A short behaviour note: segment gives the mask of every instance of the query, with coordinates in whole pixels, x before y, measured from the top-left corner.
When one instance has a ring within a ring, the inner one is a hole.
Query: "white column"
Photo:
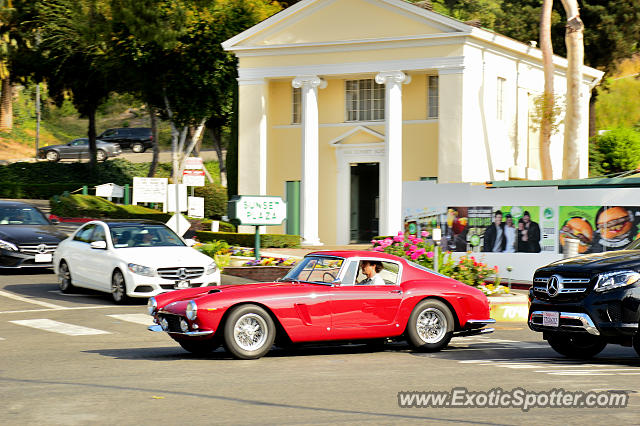
[[[380,191],[381,195],[380,212],[380,235],[395,235],[403,229],[402,210],[402,174],[403,170],[402,157],[402,84],[410,83],[410,77],[401,71],[391,71],[387,72],[381,72],[374,78],[378,84],[385,84],[385,131],[386,137],[385,144],[385,164],[380,169]]]
[[[322,245],[319,236],[319,199],[318,195],[319,189],[319,154],[318,150],[319,136],[318,101],[317,102],[318,88],[325,88],[327,82],[316,76],[299,76],[292,81],[292,87],[301,88],[302,96],[302,168],[301,191],[301,228],[302,244],[309,246]]]

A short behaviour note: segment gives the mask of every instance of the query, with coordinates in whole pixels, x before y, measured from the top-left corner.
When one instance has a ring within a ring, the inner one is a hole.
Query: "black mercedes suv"
[[[107,129],[98,136],[97,139],[107,142],[111,142],[119,144],[122,149],[129,148],[134,152],[140,153],[151,147],[153,138],[151,128],[115,128],[111,129]]]
[[[556,352],[568,357],[577,358],[590,358],[602,351],[608,343],[632,346],[640,356],[640,238],[622,250],[579,256],[552,263],[537,270],[533,278],[533,285],[529,293],[530,306],[529,313],[529,328],[542,333],[544,338]]]

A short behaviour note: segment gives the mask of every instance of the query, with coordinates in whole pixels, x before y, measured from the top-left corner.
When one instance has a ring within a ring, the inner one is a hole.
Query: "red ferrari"
[[[263,357],[275,343],[279,345],[328,341],[347,341],[382,342],[388,339],[406,339],[416,350],[435,351],[445,348],[453,336],[470,335],[493,332],[484,326],[496,322],[489,317],[489,303],[483,292],[407,260],[389,254],[365,251],[319,251],[307,255],[283,278],[276,282],[214,287],[200,287],[173,291],[150,298],[147,309],[156,322],[148,330],[166,332],[187,351],[202,354],[213,351],[222,343],[235,358],[252,359]]]

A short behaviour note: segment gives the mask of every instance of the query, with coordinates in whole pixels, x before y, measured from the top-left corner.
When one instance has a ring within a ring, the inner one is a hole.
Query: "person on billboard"
[[[504,230],[505,238],[505,245],[504,252],[512,253],[516,251],[516,233],[517,235],[516,229],[513,224],[513,216],[508,212],[505,216]]]
[[[505,250],[506,240],[504,230],[504,225],[502,222],[503,213],[498,209],[494,214],[494,219],[492,224],[485,230],[484,235],[483,252],[501,252]]]
[[[600,208],[596,214],[596,228],[593,243],[588,252],[592,253],[622,249],[637,237],[638,231],[634,216],[632,210],[621,206],[608,206]]]
[[[528,211],[524,211],[522,221],[523,219],[523,226],[521,231],[521,237],[524,249],[518,251],[537,253],[541,251],[540,243],[540,230],[539,225],[535,222],[531,220],[530,214]]]

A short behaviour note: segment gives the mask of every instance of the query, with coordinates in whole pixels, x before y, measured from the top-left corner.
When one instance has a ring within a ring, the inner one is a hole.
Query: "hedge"
[[[116,204],[103,198],[89,195],[72,194],[67,196],[52,197],[50,200],[51,213],[57,216],[66,217],[114,218],[115,219],[147,219],[159,221],[164,223],[169,220],[172,214],[162,212],[141,206],[133,205],[122,205]]]
[[[59,195],[66,191],[71,192],[78,190],[84,185],[93,186],[97,184],[87,184],[86,182],[68,183],[57,183],[37,184],[20,182],[22,183],[0,181],[0,198],[13,198],[18,199],[22,198],[33,199],[49,199],[55,195]]]
[[[237,232],[236,226],[231,223],[222,221],[219,221],[219,232],[226,232],[233,233]],[[203,219],[201,223],[203,230],[209,230],[211,229],[211,225],[213,221],[208,219]]]
[[[216,240],[226,241],[228,244],[233,245],[247,247],[253,247],[255,243],[255,234],[251,233],[235,233],[223,232],[197,231],[196,235],[199,241],[203,243]],[[301,238],[299,235],[269,234],[260,234],[260,247],[266,247],[278,248],[282,247],[293,248],[300,246]]]

